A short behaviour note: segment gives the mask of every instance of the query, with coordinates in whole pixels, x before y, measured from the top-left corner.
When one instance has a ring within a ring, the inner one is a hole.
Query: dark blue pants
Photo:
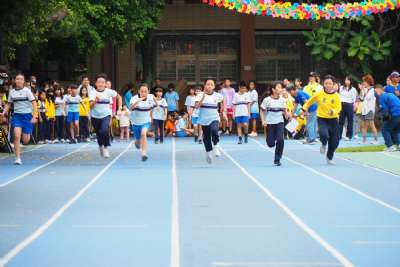
[[[155,129],[155,139],[156,141],[161,140],[159,141],[163,142],[164,136],[164,120],[160,120],[154,119],[153,121]]]
[[[37,141],[44,141],[46,137],[47,121],[46,116],[44,112],[40,112],[39,117],[40,115],[41,121],[39,121],[39,136]]]
[[[331,160],[333,159],[334,153],[337,148],[339,144],[339,133],[340,135],[339,124],[338,119],[334,118],[332,119],[322,118],[318,118],[318,123],[320,140],[322,144],[324,146],[328,145],[327,156],[328,159]]]
[[[386,147],[390,147],[395,144],[395,145],[399,145],[400,139],[400,116],[396,116],[398,117],[393,117],[389,120],[384,122],[382,130],[382,134],[384,138]]]
[[[55,120],[53,117],[52,119],[48,119],[46,123],[46,139],[48,140],[52,140],[50,141],[54,140],[54,132]]]
[[[280,161],[282,157],[284,146],[284,131],[285,129],[283,121],[282,123],[274,124],[268,124],[267,127],[267,136],[266,141],[269,148],[275,147],[275,161]]]
[[[80,116],[79,121],[79,125],[80,131],[79,129],[80,137],[83,138],[88,138],[90,135],[89,124],[89,120],[88,116]]]
[[[214,121],[210,124],[205,126],[206,125],[202,125],[203,135],[203,140],[206,151],[207,152],[212,151],[213,147],[219,143],[219,136],[218,132],[219,128],[219,123],[218,121]]]
[[[64,139],[64,123],[65,119],[64,116],[56,116],[56,135],[58,140]]]
[[[351,103],[342,103],[342,109],[340,113],[339,123],[340,127],[339,139],[340,137],[341,139],[343,132],[344,126],[347,119],[347,125],[346,136],[351,139],[353,138],[353,134],[354,116],[354,105]]]
[[[109,130],[111,116],[107,116],[101,119],[97,118],[93,118],[91,119],[92,125],[96,133],[97,141],[99,146],[103,146],[106,147],[110,146],[110,128]]]

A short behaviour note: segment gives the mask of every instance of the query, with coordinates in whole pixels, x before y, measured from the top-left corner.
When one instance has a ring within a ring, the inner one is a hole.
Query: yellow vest
[[[90,111],[90,102],[88,97],[84,97],[86,98],[83,98],[81,104],[80,102],[79,111],[80,116],[88,116]],[[84,108],[85,106],[85,110]]]
[[[45,101],[46,113],[46,117],[50,119],[56,118],[55,117],[55,105],[53,101],[52,100],[46,99]]]

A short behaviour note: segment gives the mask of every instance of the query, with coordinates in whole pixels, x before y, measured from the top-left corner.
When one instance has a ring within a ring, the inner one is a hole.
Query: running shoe
[[[208,164],[211,164],[212,162],[212,157],[211,150],[210,152],[206,152],[206,160]]]
[[[275,160],[274,163],[275,166],[281,166],[281,162],[279,160]]]
[[[397,149],[397,146],[393,145],[394,146],[388,147],[385,148],[385,152],[393,152],[397,151],[398,147]]]
[[[22,160],[20,158],[16,158],[14,162],[14,165],[22,165]]]
[[[370,142],[372,143],[370,144],[374,145],[378,145],[380,143],[376,140],[374,140]]]
[[[138,149],[140,149],[140,143],[139,142],[135,142],[135,147]]]
[[[203,143],[202,139],[199,139],[198,144],[202,144]]]
[[[146,155],[142,155],[142,161],[144,162],[148,160],[148,156]]]
[[[106,158],[110,158],[110,154],[108,149],[105,147],[103,150],[103,157]]]
[[[221,153],[218,145],[215,145],[213,149],[215,157],[217,157],[221,156]]]
[[[326,161],[328,165],[335,165],[334,161],[329,159],[330,158],[326,158]]]
[[[323,154],[327,153],[326,152],[326,147],[327,149],[326,145],[321,145],[320,149],[320,153]]]

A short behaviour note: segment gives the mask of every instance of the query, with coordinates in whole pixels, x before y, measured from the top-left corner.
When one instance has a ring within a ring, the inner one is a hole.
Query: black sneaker
[[[198,141],[198,136],[195,136],[194,139],[195,143],[199,142]]]
[[[275,166],[281,166],[281,162],[279,160],[275,160],[274,163]]]
[[[239,137],[239,139],[238,144],[242,144],[243,142],[242,141],[242,137]]]
[[[198,142],[198,144],[202,144],[204,142],[200,139]]]
[[[135,147],[138,149],[140,149],[140,143],[136,143],[135,141]]]
[[[247,145],[248,141],[248,135],[246,134],[244,138],[244,143],[246,143]]]
[[[160,142],[157,140],[155,140],[155,144],[158,144]]]
[[[161,139],[160,144],[163,144],[163,140],[162,141]]]
[[[147,155],[143,155],[142,158],[143,163],[144,162],[148,160],[148,156]]]

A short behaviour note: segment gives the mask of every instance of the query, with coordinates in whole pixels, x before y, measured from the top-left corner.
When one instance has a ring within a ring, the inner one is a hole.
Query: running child
[[[21,154],[21,138],[24,145],[26,145],[29,143],[33,127],[32,123],[36,123],[38,118],[38,114],[37,103],[33,94],[29,88],[24,87],[25,81],[25,76],[20,73],[15,76],[15,89],[13,89],[9,92],[8,101],[5,106],[1,115],[6,117],[10,109],[10,104],[13,104],[14,111],[11,120],[12,127],[14,130],[14,137],[13,137],[15,153],[16,158],[14,164],[18,165],[22,165]]]
[[[248,143],[248,128],[250,113],[250,106],[252,101],[249,93],[248,95],[246,84],[243,80],[239,85],[239,92],[234,95],[232,102],[233,106],[234,118],[237,125],[238,140],[238,144],[243,144],[243,135],[244,137],[244,143]]]
[[[156,105],[153,109],[153,110],[152,114],[155,134],[155,144],[158,144],[158,142],[163,143],[164,139],[164,124],[167,118],[167,111],[168,105],[166,101],[162,96],[163,96],[163,89],[161,88],[156,88],[155,91],[155,99]]]
[[[199,125],[198,118],[199,120],[199,108],[196,108],[196,100],[198,96],[202,93],[202,88],[199,86],[197,86],[195,90],[195,97],[192,98],[191,109],[190,107],[191,120],[193,127],[194,141],[197,143],[202,144],[202,129]]]
[[[117,112],[117,117],[119,121],[120,129],[120,139],[123,140],[129,140],[130,124],[130,112],[126,105],[125,104],[122,106],[122,110]]]
[[[249,136],[256,137],[257,135],[257,121],[259,117],[259,110],[258,97],[258,93],[256,89],[256,85],[255,81],[250,81],[248,85],[250,97],[251,98],[250,117],[250,125],[251,131],[249,135]]]
[[[106,158],[110,158],[110,154],[108,148],[110,145],[110,123],[112,114],[111,103],[111,99],[115,96],[118,104],[118,110],[121,110],[122,100],[121,96],[114,90],[106,88],[106,82],[107,76],[104,74],[99,74],[96,79],[96,88],[89,96],[91,111],[91,119],[92,125],[96,133],[97,140],[99,147],[100,156]]]
[[[78,86],[76,85],[70,85],[69,88],[70,92],[71,93],[66,95],[64,99],[67,111],[67,126],[69,127],[70,135],[70,144],[75,144],[78,142],[79,134],[79,107],[82,100],[78,93]]]
[[[147,133],[151,126],[152,110],[156,104],[154,100],[154,96],[151,94],[149,94],[149,88],[147,84],[142,84],[139,90],[139,94],[135,96],[131,99],[130,106],[132,111],[131,116],[131,120],[133,125],[133,129],[135,140],[135,144],[136,148],[141,150],[142,161],[147,161],[148,159],[147,150],[148,146],[147,137]]]
[[[196,103],[196,108],[200,108],[199,115],[199,121],[198,121],[202,128],[203,134],[203,140],[206,152],[206,159],[209,164],[213,163],[212,162],[212,151],[214,152],[214,156],[218,157],[221,155],[218,144],[219,142],[219,136],[218,132],[219,128],[220,116],[218,112],[218,104],[222,102],[224,98],[221,93],[214,92],[215,86],[215,82],[211,79],[206,79],[204,87],[204,92],[198,96]],[[226,118],[227,120],[225,111],[223,114],[225,120]]]
[[[339,116],[342,108],[340,96],[336,89],[337,85],[336,78],[331,75],[327,75],[324,79],[323,84],[323,90],[316,93],[303,105],[302,111],[306,112],[312,104],[316,103],[318,104],[317,113],[317,117],[320,140],[322,144],[319,152],[326,155],[327,164],[332,165],[333,161],[334,153],[339,144],[340,137]]]
[[[260,106],[262,111],[260,114],[263,126],[267,128],[267,133],[266,140],[267,144],[270,148],[275,147],[274,165],[281,166],[281,160],[283,152],[284,146],[284,132],[285,128],[284,123],[284,115],[288,118],[291,116],[287,113],[287,104],[285,99],[281,96],[283,89],[282,85],[279,81],[273,84],[271,91],[271,95],[265,98]]]

